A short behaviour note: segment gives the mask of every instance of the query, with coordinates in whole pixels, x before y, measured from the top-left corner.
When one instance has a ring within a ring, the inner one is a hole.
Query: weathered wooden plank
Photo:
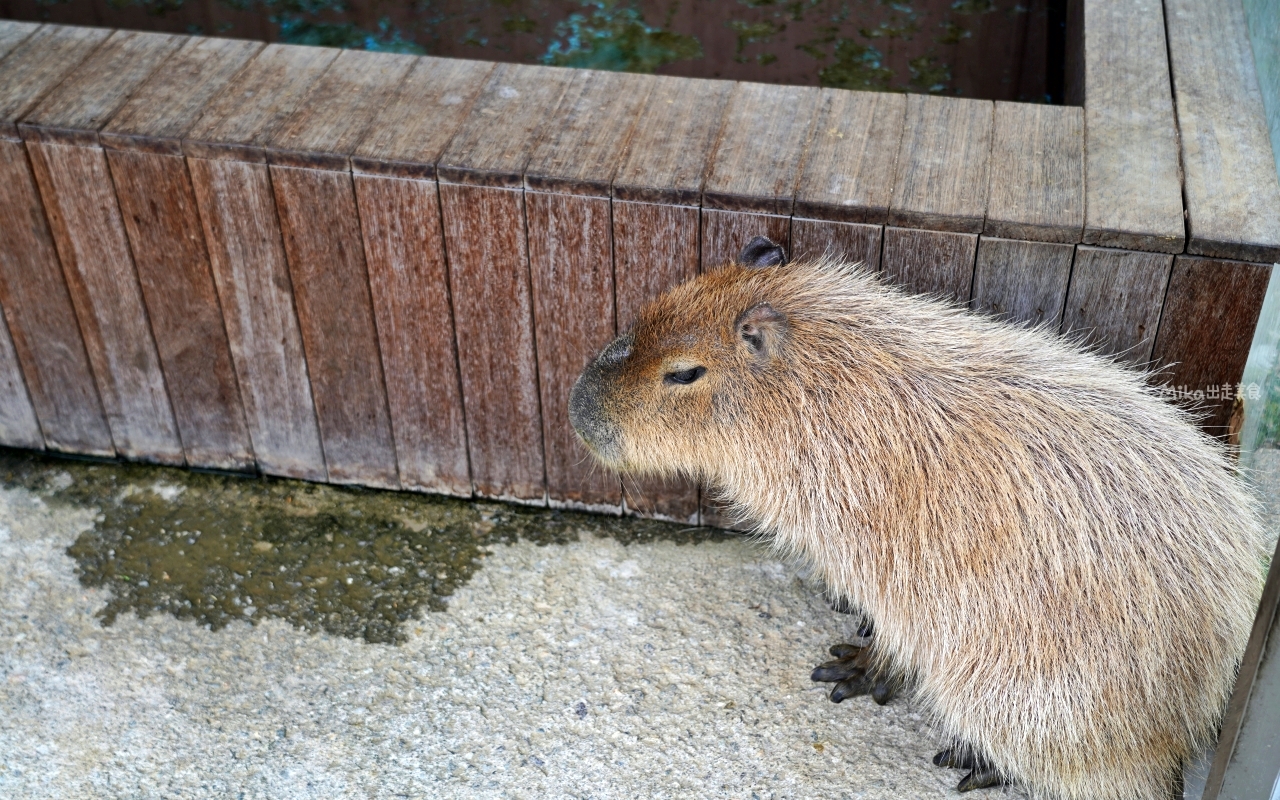
[[[885,227],[880,269],[888,282],[902,286],[911,292],[936,295],[960,303],[967,303],[971,295],[978,235],[974,234],[941,232]]]
[[[402,488],[470,496],[471,487],[460,381],[437,186],[435,182],[356,174],[355,187]]]
[[[25,384],[14,346],[4,319],[0,315],[0,445],[20,448],[43,449],[43,438]]]
[[[880,267],[883,227],[879,225],[805,219],[797,217],[791,221],[791,256],[793,260],[816,259],[829,255],[840,260],[850,262],[860,262],[869,270],[878,271]]]
[[[441,183],[440,190],[446,249],[448,255],[471,468],[476,493],[488,496],[542,503],[546,495],[542,433],[533,332],[532,307],[523,191]]]
[[[1118,356],[1124,362],[1140,366],[1149,364],[1170,274],[1173,257],[1165,254],[1107,249],[1081,245],[1077,246],[1061,329],[1062,334],[1084,338],[1101,353]]]
[[[186,37],[169,34],[117,30],[53,91],[19,122],[20,135],[26,140],[93,146],[98,144],[98,132],[138,87],[171,55],[184,44]]]
[[[1209,3],[1170,0],[1165,7],[1184,181],[1189,253],[1255,261],[1280,262],[1280,189],[1267,130],[1263,104],[1242,6],[1238,0]]]
[[[634,129],[628,151],[614,176],[613,197],[623,200],[696,206],[700,200],[708,166],[717,143],[734,83],[659,76],[652,79],[652,88]]]
[[[795,215],[846,222],[882,224],[886,222],[895,182],[896,162],[904,127],[907,99],[904,95],[880,92],[858,92],[824,88],[821,105],[796,193]]]
[[[577,437],[568,418],[568,394],[585,365],[616,335],[609,199],[556,193],[526,192],[528,239],[548,494],[552,501],[602,510],[621,508],[621,486],[615,474],[597,467]]]
[[[224,324],[187,165],[181,157],[134,152],[108,151],[108,159],[134,260],[187,461],[189,465],[244,471],[253,467],[253,455]]]
[[[15,349],[25,376],[27,388],[48,447],[55,450],[105,456],[115,454],[67,285],[22,143],[0,140],[0,306],[4,307]]]
[[[652,87],[653,79],[643,75],[578,69],[565,91],[525,169],[525,187],[531,190],[608,197],[619,158],[627,145],[640,108]]]
[[[249,162],[266,163],[265,146],[275,132],[296,110],[310,89],[341,51],[335,49],[272,44],[266,47],[240,72],[226,89],[211,101],[200,118],[183,137],[183,151],[188,157],[234,159]]]
[[[353,187],[349,173],[326,170],[301,169],[272,165],[271,174],[304,346],[329,481],[392,488],[399,487],[394,442]]]
[[[1172,387],[1177,398],[1190,401],[1203,418],[1200,424],[1211,434],[1225,438],[1237,386],[1241,379],[1272,270],[1271,265],[1180,255],[1175,258],[1151,359],[1160,367],[1168,367],[1159,379]]]
[[[736,85],[730,98],[717,148],[703,191],[703,205],[708,208],[782,215],[791,215],[804,155],[822,96],[821,90],[811,87],[784,86],[742,82]]]
[[[1083,113],[1082,108],[1020,103],[995,102],[989,198],[984,232],[990,237],[1077,244],[1082,237],[1084,217],[1084,158]]]
[[[1075,248],[1070,245],[995,238],[983,235],[979,243],[970,306],[973,310],[1011,321],[1036,325],[1046,324],[1055,331],[1060,327]]]
[[[791,222],[790,217],[741,212],[713,210],[704,208],[701,214],[702,229],[700,262],[703,272],[719,268],[736,260],[747,243],[756,236],[765,236],[780,244],[790,253],[790,234]]]
[[[908,95],[905,116],[905,126],[898,156],[888,223],[894,226],[967,233],[982,232],[986,211],[990,152],[992,140],[993,104],[987,101],[924,95]]]
[[[631,328],[643,306],[666,290],[697,276],[699,265],[698,235],[699,210],[694,207],[615,200],[613,204],[613,222],[615,299],[618,331]],[[688,524],[699,524],[699,496],[696,482],[685,479],[664,480],[623,476],[622,485],[627,509],[640,516],[672,520]]]
[[[1085,121],[1085,227],[1082,241],[1092,245],[1175,253],[1183,250],[1185,237],[1176,127],[1172,102],[1162,5],[1154,0],[1083,0]]]
[[[298,108],[266,142],[268,161],[273,164],[333,170],[350,170],[350,155],[365,136],[375,114],[394,98],[400,83],[417,59],[405,55],[344,49],[312,88]]]
[[[268,168],[262,164],[192,158],[187,160],[199,210],[256,461],[264,473],[313,480],[325,480],[327,475],[291,284]]]
[[[435,178],[437,160],[472,107],[495,65],[489,62],[424,57],[418,59],[402,82],[398,95],[379,112],[352,156],[352,168],[358,172],[420,178]]]
[[[595,466],[570,425],[567,414],[570,389],[587,361],[616,335],[609,194],[614,173],[652,83],[648,77],[597,71],[579,71],[568,85],[525,169],[528,238],[548,495],[551,502],[601,509],[621,509],[621,489],[617,476]]]
[[[0,64],[0,137],[16,141],[20,139],[15,123],[23,117],[113,33],[109,30],[79,27],[45,25],[12,50]]]
[[[103,150],[99,148],[36,142],[26,143],[66,279],[117,453],[131,458],[177,464],[185,460],[123,224]]]
[[[549,109],[554,109],[573,75],[572,70],[516,64],[502,64],[495,68],[466,118],[438,162],[439,177],[448,182],[513,188],[523,186],[525,167],[545,128]]]
[[[222,92],[251,59],[265,47],[265,43],[215,38],[192,37],[175,53],[135,92],[98,134],[103,147],[169,155],[182,155],[181,140],[214,98]]]
[[[26,22],[14,20],[4,19],[0,21],[0,60],[24,41],[34,34],[41,24],[37,22]]]

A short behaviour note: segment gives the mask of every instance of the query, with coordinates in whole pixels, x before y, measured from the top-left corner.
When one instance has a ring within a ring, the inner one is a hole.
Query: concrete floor
[[[182,581],[157,545],[129,554],[151,525],[170,538],[192,506],[224,502],[206,492],[239,492],[253,481],[202,478],[175,471],[35,462],[21,460],[17,474],[0,464],[0,495],[0,798],[676,797],[951,798],[961,772],[936,768],[929,759],[943,743],[909,697],[880,708],[865,696],[834,706],[807,676],[831,644],[852,638],[858,620],[829,610],[815,587],[762,546],[734,536],[697,534],[670,526],[427,500],[393,513],[410,535],[432,539],[462,526],[475,533],[474,559],[453,540],[450,557],[476,563],[447,580],[445,566],[416,569],[448,597],[424,595],[390,637],[253,594],[253,582],[238,574],[189,592],[236,595],[217,598],[232,615],[200,617],[148,597],[139,569]],[[385,496],[275,483],[269,495],[339,527],[367,523]],[[249,557],[288,557],[277,532],[245,530],[243,554],[232,553],[230,572],[266,569]],[[349,584],[379,570],[366,565],[335,582]],[[1026,797],[1008,786],[969,797]],[[519,535],[498,535],[519,514]],[[235,532],[218,541],[235,551]],[[92,483],[101,496],[75,491]]]

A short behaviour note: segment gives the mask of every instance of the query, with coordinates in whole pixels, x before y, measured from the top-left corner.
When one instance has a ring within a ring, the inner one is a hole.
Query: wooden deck
[[[566,421],[567,394],[579,369],[659,291],[730,259],[752,235],[767,234],[801,256],[831,252],[862,261],[914,291],[938,293],[983,311],[1080,335],[1136,364],[1168,367],[1163,377],[1184,392],[1213,392],[1207,428],[1221,434],[1232,404],[1219,387],[1238,382],[1273,261],[1280,257],[1280,196],[1239,8],[1220,15],[1198,0],[1083,0],[1073,7],[1072,86],[1083,108],[620,74],[0,21],[0,425],[0,444],[390,488],[490,497],[724,525],[696,486],[618,480],[593,468]]]

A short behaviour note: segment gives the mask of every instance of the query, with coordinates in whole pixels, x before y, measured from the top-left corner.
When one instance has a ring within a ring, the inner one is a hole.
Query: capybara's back
[[[598,458],[620,470],[697,476],[714,485],[781,548],[806,559],[834,593],[865,609],[875,621],[875,655],[909,676],[943,729],[1035,794],[1066,798],[1164,798],[1181,763],[1211,740],[1230,690],[1261,590],[1263,535],[1254,502],[1219,444],[1149,387],[1143,375],[1044,331],[1002,323],[889,287],[857,267],[835,262],[749,268],[734,264],[676,288],[644,308],[632,330],[614,342],[587,368],[573,392],[570,417]]]

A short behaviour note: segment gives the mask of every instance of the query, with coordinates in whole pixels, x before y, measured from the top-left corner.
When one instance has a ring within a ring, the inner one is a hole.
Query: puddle
[[[611,537],[624,544],[663,540],[688,543],[729,538],[733,534],[658,522],[276,479],[213,474],[143,465],[78,461],[0,449],[0,486],[29,488],[50,503],[97,510],[96,524],[68,548],[83,586],[108,588],[112,596],[99,614],[104,626],[130,610],[142,617],[161,611],[220,630],[231,620],[283,619],[305,630],[334,633],[379,644],[403,641],[402,623],[426,611],[444,611],[449,596],[481,567],[490,545],[527,541],[539,544],[568,543],[584,535]]]

